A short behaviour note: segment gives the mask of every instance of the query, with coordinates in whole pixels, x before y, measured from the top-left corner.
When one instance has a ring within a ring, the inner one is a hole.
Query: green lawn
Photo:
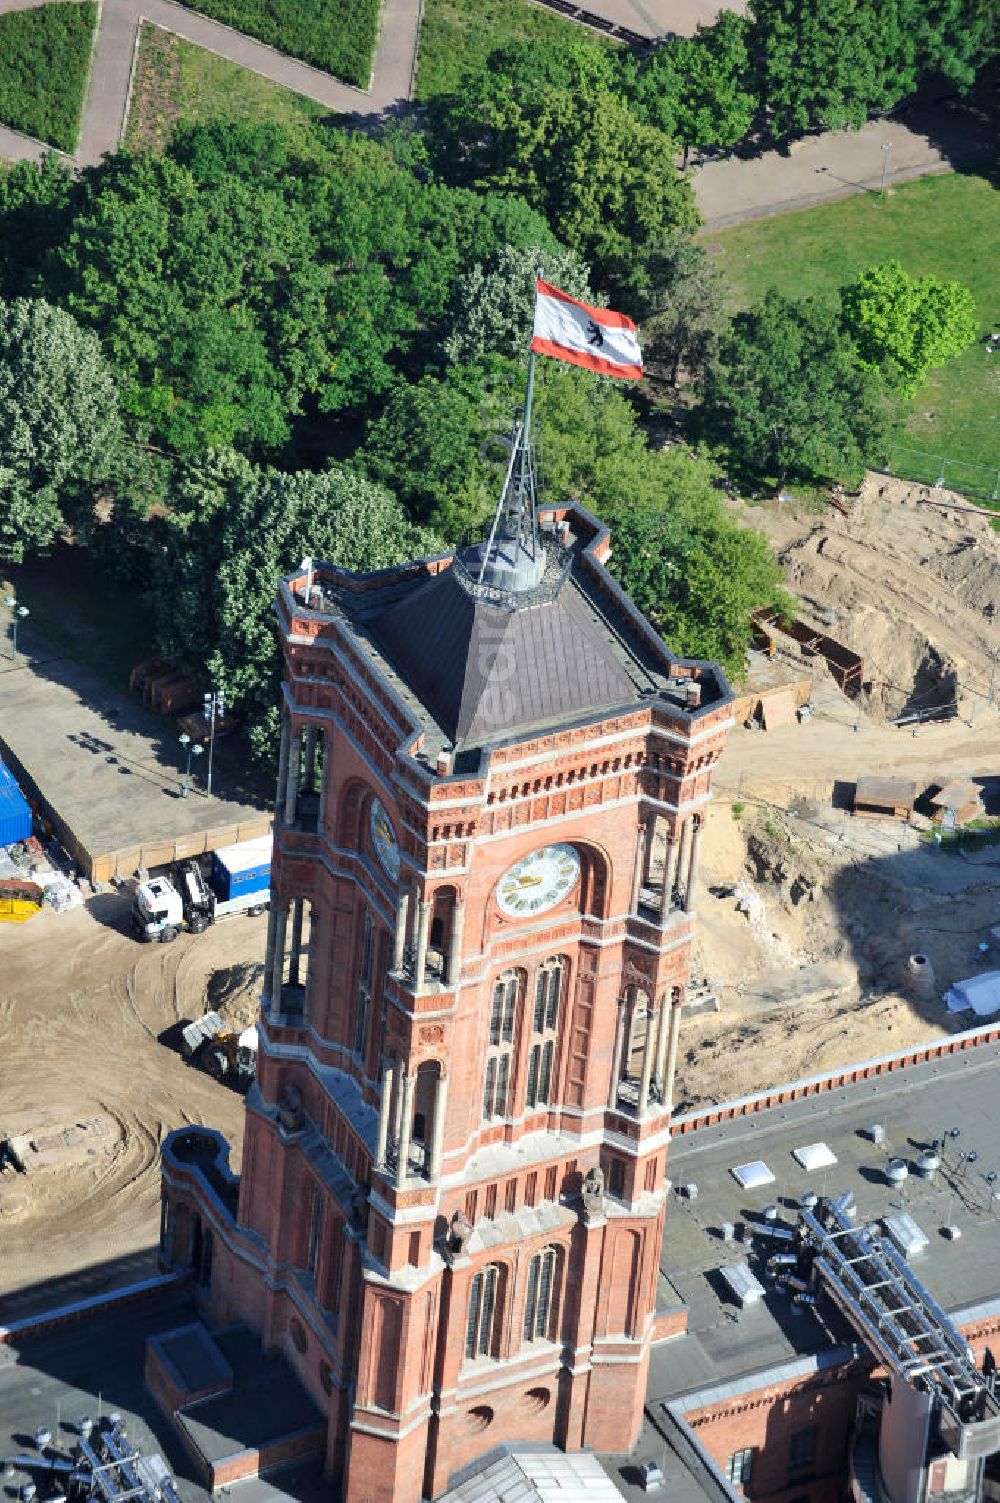
[[[129,145],[161,150],[177,120],[207,121],[272,120],[292,130],[310,128],[314,122],[330,115],[321,104],[286,89],[151,24],[143,22],[127,132]]]
[[[603,41],[596,33],[589,33],[576,24],[525,0],[426,0],[420,42],[415,98],[422,101],[453,89],[464,73],[481,65],[491,51],[512,41],[562,36],[588,36]]]
[[[0,122],[72,154],[75,149],[88,75],[97,8],[93,0],[61,1],[30,10],[0,14]]]
[[[747,306],[771,286],[789,295],[833,295],[838,287],[875,262],[895,256],[911,274],[933,273],[960,281],[975,293],[981,333],[1000,322],[1000,193],[983,178],[951,172],[901,185],[881,200],[877,194],[862,194],[725,230],[705,232],[703,240],[730,285],[734,307]],[[980,342],[957,360],[935,372],[914,399],[897,438],[900,445],[933,452],[933,459],[894,453],[894,467],[917,478],[936,479],[940,457],[951,459],[945,477],[961,489],[979,489],[987,480],[973,466],[1000,468],[1000,355],[988,355]]]
[[[376,0],[182,0],[188,7],[260,40],[288,55],[302,60],[362,89],[368,89],[378,33],[380,2]]]

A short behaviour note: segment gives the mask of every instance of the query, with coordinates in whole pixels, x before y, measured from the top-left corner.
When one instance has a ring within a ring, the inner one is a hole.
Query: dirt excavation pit
[[[975,1020],[946,1012],[940,995],[954,980],[1000,965],[1000,945],[991,931],[1000,919],[1000,858],[991,846],[972,859],[934,852],[914,831],[887,821],[859,820],[798,798],[794,815],[765,804],[735,803],[716,795],[703,840],[694,975],[707,980],[720,1001],[720,1011],[692,1016],[683,1025],[675,1102],[681,1112],[890,1053],[970,1027]]]
[[[232,1142],[232,1167],[238,1171],[242,1143],[243,1099],[185,1061],[159,1037],[215,1005],[234,1029],[255,1020],[267,921],[234,915],[199,936],[181,936],[173,945],[141,945],[127,932],[128,899],[109,893],[93,898],[86,907],[59,914],[46,910],[25,924],[2,926],[4,964],[0,984],[0,1141],[15,1142],[24,1173],[7,1156],[0,1172],[0,1310],[5,1295],[82,1269],[87,1291],[102,1288],[100,1266],[154,1248],[158,1237],[160,1192],[159,1150],[166,1133],[193,1122],[218,1128]]]
[[[788,587],[798,600],[800,617],[864,657],[867,688],[860,703],[874,718],[888,719],[913,710],[957,702],[963,716],[986,702],[1000,639],[1000,533],[963,498],[879,475],[868,475],[857,498],[846,499],[846,517],[831,507],[820,513],[789,506],[747,509],[746,520],[770,536],[778,552]],[[957,503],[964,511],[926,501],[929,495]]]

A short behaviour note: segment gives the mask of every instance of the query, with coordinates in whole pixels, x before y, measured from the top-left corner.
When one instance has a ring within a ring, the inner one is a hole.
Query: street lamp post
[[[882,171],[880,191],[880,197],[884,197],[888,162],[893,143],[890,141],[884,141],[881,145],[882,155]]]
[[[12,616],[12,659],[16,661],[17,653],[17,631],[19,620],[23,620],[28,617],[30,613],[28,607],[19,604],[15,596],[9,596],[4,599],[5,605],[10,609]]]
[[[211,796],[214,746],[217,718],[221,719],[224,713],[225,704],[223,690],[215,690],[204,695],[204,711],[206,720],[209,726],[209,744],[206,794]]]

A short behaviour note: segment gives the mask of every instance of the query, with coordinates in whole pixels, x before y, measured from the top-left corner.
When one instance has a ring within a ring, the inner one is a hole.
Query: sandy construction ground
[[[851,814],[854,784],[861,774],[909,778],[920,792],[956,778],[977,779],[991,814],[1000,812],[1000,716],[990,697],[1000,698],[1000,537],[988,517],[923,502],[928,490],[872,475],[848,511],[798,512],[791,505],[748,509],[746,519],[772,536],[801,616],[864,656],[871,691],[854,700],[844,697],[822,662],[786,653],[788,667],[814,668],[811,720],[769,732],[735,729],[719,764],[703,852],[695,971],[713,986],[723,1007],[685,1022],[678,1078],[680,1107],[730,1099],[970,1027],[973,1019],[947,1014],[940,997],[951,982],[1000,965],[1000,844],[967,855],[934,853],[915,827]],[[888,723],[907,703],[940,704],[956,699],[960,718],[913,728]],[[914,952],[928,956],[932,981],[918,993],[906,978],[907,961]],[[714,897],[709,888],[739,884],[734,896]]]
[[[140,945],[127,932],[128,899],[109,893],[93,898],[88,906],[59,914],[47,910],[23,925],[0,925],[0,1135],[27,1134],[37,1142],[39,1164],[26,1174],[0,1173],[0,1319],[4,1295],[36,1282],[121,1258],[156,1244],[159,1218],[159,1146],[167,1131],[188,1123],[207,1123],[222,1130],[233,1143],[233,1167],[238,1169],[242,1138],[242,1097],[186,1064],[157,1035],[215,1005],[238,1027],[255,1015],[267,920],[231,917],[200,936],[182,936],[172,945]]]

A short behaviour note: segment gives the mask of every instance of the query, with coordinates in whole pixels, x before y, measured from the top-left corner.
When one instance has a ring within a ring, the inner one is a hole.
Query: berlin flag
[[[635,324],[624,315],[585,304],[538,277],[531,350],[605,375],[630,379],[641,379],[644,373]]]

